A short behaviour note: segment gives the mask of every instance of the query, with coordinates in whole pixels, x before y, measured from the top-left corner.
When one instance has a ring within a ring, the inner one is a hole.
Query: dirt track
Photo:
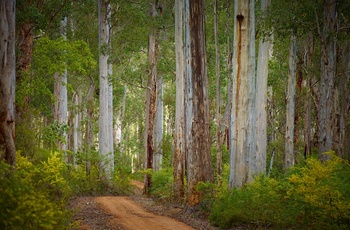
[[[133,230],[172,230],[179,230],[177,229],[185,230],[194,229],[183,223],[168,217],[156,215],[146,211],[139,205],[133,201],[128,197],[122,197],[108,196],[106,197],[99,197],[95,198],[95,202],[99,204],[102,208],[111,215],[110,222],[113,222],[117,225],[123,226],[123,228]]]

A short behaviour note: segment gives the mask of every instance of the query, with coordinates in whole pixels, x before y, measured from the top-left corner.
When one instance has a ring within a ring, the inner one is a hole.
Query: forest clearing
[[[350,1],[340,0],[221,0],[0,0],[0,229],[141,229],[146,226],[154,229],[350,229],[350,15]]]

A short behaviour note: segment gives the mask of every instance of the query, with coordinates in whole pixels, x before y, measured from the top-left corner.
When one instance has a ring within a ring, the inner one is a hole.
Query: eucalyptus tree
[[[14,107],[15,97],[15,82],[16,78],[15,71],[16,64],[15,57],[15,23],[16,7],[15,9],[16,1],[14,0],[5,0],[0,2],[0,39],[1,37],[0,46],[0,99],[1,103],[0,108],[0,145],[4,155],[0,155],[0,158],[4,158],[8,164],[16,166],[16,150],[14,141],[15,123],[15,111]]]
[[[321,69],[320,86],[319,113],[318,128],[319,153],[321,159],[325,160],[327,156],[322,154],[327,151],[330,151],[334,146],[334,130],[337,123],[337,119],[335,111],[335,107],[338,106],[337,99],[335,98],[335,94],[337,59],[336,61],[337,53],[337,39],[338,27],[337,10],[338,0],[325,0],[324,5],[324,12],[322,34],[320,31],[321,47]]]
[[[68,125],[68,104],[67,81],[67,68],[65,68],[59,72],[54,73],[54,93],[55,101],[54,114],[54,118],[60,126]],[[64,129],[63,131],[61,140],[57,142],[58,149],[62,151],[66,154],[68,145],[67,130]],[[61,20],[61,35],[63,39],[66,39],[67,19],[66,17]],[[68,161],[68,156],[66,156],[66,163],[73,163]]]
[[[230,172],[229,187],[240,187],[252,180],[252,175],[254,171],[255,144],[255,55],[255,24],[254,1],[240,1],[236,0],[234,13],[235,17],[234,30],[233,70],[233,89],[231,115],[230,128]]]
[[[145,165],[147,169],[153,169],[154,143],[154,126],[156,110],[157,89],[157,85],[158,71],[157,73],[158,65],[158,54],[159,50],[158,46],[157,29],[152,25],[150,31],[148,39],[148,65],[149,63],[148,72],[149,74],[148,79],[146,96],[147,104],[146,102],[145,137],[145,153],[146,151]],[[153,20],[162,13],[162,9],[159,4],[158,0],[156,0],[155,3],[151,3],[151,7],[150,14]],[[151,186],[151,175],[147,174],[145,177],[144,193],[148,194]],[[158,14],[158,10],[160,11]]]
[[[185,13],[184,19],[185,57],[186,80],[185,87],[185,109],[186,125],[185,130],[186,134],[186,158],[187,180],[187,203],[191,206],[198,204],[202,199],[202,194],[199,193],[196,187],[199,182],[213,182],[213,171],[211,161],[209,124],[210,126],[209,115],[208,84],[205,27],[204,0],[186,0],[184,5]]]
[[[184,58],[183,37],[183,20],[184,2],[181,0],[175,0],[175,39],[176,71],[176,91],[175,124],[174,149],[174,195],[175,199],[182,199],[184,196],[184,183],[185,161],[185,108],[184,104],[185,96],[185,71],[184,66],[185,62]]]
[[[272,46],[271,42],[272,36],[267,36],[261,35],[259,42],[256,77],[256,135],[256,165],[256,173],[265,173],[266,171],[267,140],[267,100],[268,78],[268,63]],[[261,0],[261,9],[264,14],[268,14],[267,9],[270,4],[270,0]]]
[[[284,168],[289,168],[293,166],[295,161],[294,152],[294,135],[295,109],[295,105],[296,83],[296,37],[293,33],[291,36],[289,56],[289,61],[288,80],[286,100],[286,124],[285,143],[284,166]]]
[[[108,18],[110,7],[108,1],[104,0],[98,0],[99,34],[99,78],[100,80],[99,101],[99,152],[101,157],[100,162],[100,172],[102,177],[105,176],[108,178],[111,178],[114,168],[113,140],[114,139],[110,137],[110,133],[112,133],[112,126],[110,126],[110,119],[112,119],[112,115],[109,108],[110,101],[109,96],[110,96],[109,79],[109,68],[108,61],[109,57],[110,39],[109,16]]]
[[[154,171],[159,171],[162,167],[163,153],[162,148],[163,132],[164,118],[163,120],[164,108],[163,98],[164,94],[164,86],[163,77],[159,76],[156,83],[156,111],[155,116],[154,137],[154,144],[153,162],[153,166],[152,166]]]

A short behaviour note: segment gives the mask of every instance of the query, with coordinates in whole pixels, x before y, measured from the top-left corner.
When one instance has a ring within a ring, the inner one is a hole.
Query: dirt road
[[[148,212],[144,210],[141,206],[133,201],[128,197],[106,196],[108,197],[99,197],[95,198],[95,202],[99,204],[110,216],[110,222],[113,222],[117,225],[121,226],[126,229],[135,230],[179,230],[177,229],[186,230],[194,229],[183,223],[168,217],[156,215]]]

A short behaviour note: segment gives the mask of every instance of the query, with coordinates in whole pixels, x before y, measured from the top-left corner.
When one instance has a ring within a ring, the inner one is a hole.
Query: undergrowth
[[[86,165],[81,161],[77,166],[67,166],[64,162],[64,157],[59,152],[52,152],[45,157],[40,158],[40,160],[22,156],[17,152],[17,164],[16,169],[11,168],[6,162],[0,160],[0,229],[77,229],[77,223],[72,219],[74,212],[67,208],[71,198],[75,196],[87,195],[124,194],[130,192],[130,175],[129,170],[119,166],[116,164],[115,171],[111,180],[99,180],[98,163],[91,164],[90,168],[87,172]]]
[[[241,188],[234,188],[226,193],[222,194],[216,199],[211,208],[210,220],[212,224],[221,228],[231,228],[237,226],[244,226],[250,229],[328,229],[350,229],[350,168],[348,163],[331,153],[328,153],[331,159],[323,163],[315,158],[308,158],[304,164],[296,166],[281,178],[277,179],[267,177],[262,175],[257,177],[255,181]]]

